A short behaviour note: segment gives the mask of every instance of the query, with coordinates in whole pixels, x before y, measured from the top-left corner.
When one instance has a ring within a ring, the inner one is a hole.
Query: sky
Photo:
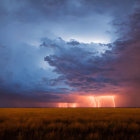
[[[115,107],[140,107],[140,0],[110,0],[23,0],[0,0],[0,107]]]

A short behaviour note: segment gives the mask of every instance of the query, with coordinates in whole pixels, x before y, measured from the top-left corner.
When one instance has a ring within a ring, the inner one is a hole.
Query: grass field
[[[18,108],[8,109],[0,108],[0,140],[140,140],[140,108]]]

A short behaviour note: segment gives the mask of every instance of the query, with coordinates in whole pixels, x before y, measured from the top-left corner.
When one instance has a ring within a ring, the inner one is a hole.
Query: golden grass
[[[7,109],[1,108],[0,111],[0,140],[80,140],[136,140],[140,140],[140,108],[20,108],[16,109],[16,108]]]

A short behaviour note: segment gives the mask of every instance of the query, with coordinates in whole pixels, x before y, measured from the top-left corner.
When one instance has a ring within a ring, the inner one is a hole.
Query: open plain
[[[0,140],[140,140],[140,108],[0,108]]]

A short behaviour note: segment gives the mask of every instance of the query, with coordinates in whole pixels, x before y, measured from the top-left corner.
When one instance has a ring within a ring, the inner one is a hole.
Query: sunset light
[[[69,108],[67,107],[73,108],[77,107],[77,104],[75,103],[58,103],[58,107],[61,108]]]
[[[96,107],[115,107],[115,96],[97,96],[99,97],[95,97],[96,103]]]
[[[96,108],[99,107],[97,108],[102,107],[115,107],[115,96],[87,96],[81,97],[83,96],[76,96],[78,97],[74,97],[78,100],[78,103],[65,103],[67,102],[62,103],[58,103],[57,106],[57,107],[62,108],[67,108],[71,107],[69,108],[82,107],[92,107]]]

